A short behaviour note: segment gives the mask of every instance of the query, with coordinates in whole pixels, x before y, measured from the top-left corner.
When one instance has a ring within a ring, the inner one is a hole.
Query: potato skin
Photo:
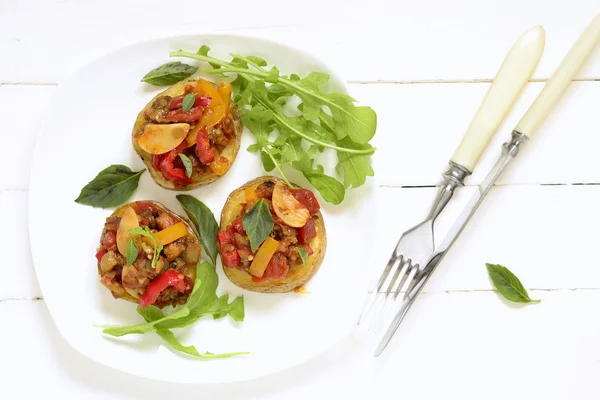
[[[156,95],[139,113],[135,122],[132,133],[132,144],[136,152],[140,157],[144,163],[154,181],[163,188],[175,191],[187,191],[210,184],[225,175],[218,176],[211,171],[194,180],[191,184],[175,186],[173,182],[164,178],[160,171],[154,169],[152,162],[152,155],[143,150],[137,142],[137,138],[143,133],[145,126],[149,123],[145,116],[146,110],[150,108],[154,101],[159,97],[165,95],[173,97],[179,96],[183,94],[187,85],[196,85],[199,80],[187,80],[175,84],[164,91]],[[227,145],[232,147],[233,160],[230,164],[230,169],[235,160],[239,151],[241,141],[242,127],[237,108],[231,103],[229,113],[233,122],[235,134],[235,138]]]
[[[187,237],[191,237],[198,243],[200,250],[200,256],[202,251],[202,247],[198,237],[188,220],[173,212],[167,208],[160,202],[148,200],[140,200],[138,201],[151,204],[159,210],[177,218],[183,222],[186,226],[188,233]],[[122,205],[115,210],[110,216],[122,217],[126,207],[133,205],[136,202],[131,202]],[[192,264],[188,263],[187,266],[188,273],[185,275],[195,282],[196,274],[196,264]],[[125,291],[123,297],[119,297],[122,299],[139,304],[139,300],[134,297]],[[97,269],[101,278],[103,276],[100,262],[97,262]],[[103,228],[100,238],[100,245],[102,241],[106,232],[106,228]]]
[[[323,218],[320,212],[316,212],[317,217],[315,225],[317,236],[308,243],[313,250],[314,254],[309,256],[305,264],[296,266],[290,269],[284,278],[276,280],[269,280],[262,282],[253,282],[251,274],[242,269],[223,267],[224,273],[234,284],[247,290],[266,293],[281,293],[290,292],[302,286],[312,278],[321,265],[324,258],[327,244],[325,226]],[[225,231],[227,227],[239,214],[242,208],[241,204],[245,202],[245,196],[244,189],[248,187],[256,188],[261,184],[267,181],[277,182],[282,179],[272,176],[263,176],[248,182],[231,193],[228,198],[221,213],[220,226],[220,231]]]

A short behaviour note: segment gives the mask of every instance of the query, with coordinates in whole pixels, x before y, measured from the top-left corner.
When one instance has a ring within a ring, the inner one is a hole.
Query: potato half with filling
[[[209,184],[224,175],[231,167],[237,156],[240,146],[242,128],[237,108],[231,101],[231,85],[223,80],[218,86],[204,79],[181,81],[154,97],[139,114],[133,128],[132,143],[135,150],[142,159],[153,179],[159,186],[170,190],[185,191]]]
[[[169,210],[159,202],[151,201],[137,201],[120,206],[105,222],[96,255],[101,284],[108,288],[115,299],[123,299],[140,304],[144,308],[151,304],[161,308],[169,305],[173,306],[185,303],[194,286],[197,264],[200,258],[201,250],[199,239],[188,221]],[[152,236],[130,232],[139,227],[150,232]],[[163,249],[155,256],[155,240]],[[128,265],[128,252],[130,259],[131,265]]]
[[[291,188],[280,179],[272,176],[264,176],[250,181],[230,194],[221,214],[220,227],[217,237],[217,242],[225,274],[234,284],[248,290],[269,293],[289,292],[303,285],[310,280],[319,268],[324,258],[326,249],[326,234],[324,222],[317,199],[309,189]],[[243,218],[263,198],[272,215],[274,227],[269,236],[259,247],[252,251],[249,239],[243,227]]]

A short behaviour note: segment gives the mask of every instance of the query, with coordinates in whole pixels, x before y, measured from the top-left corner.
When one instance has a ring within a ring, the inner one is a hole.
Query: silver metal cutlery
[[[403,276],[399,285],[385,293],[394,293],[394,300],[406,285],[406,289],[392,321],[375,351],[375,358],[383,352],[419,293],[435,269],[467,224],[489,191],[506,167],[517,155],[521,146],[536,133],[565,91],[573,78],[587,60],[600,39],[600,13],[590,23],[582,33],[562,62],[512,132],[511,140],[503,145],[501,155],[497,162],[479,186],[476,192],[455,222],[443,241],[425,262],[419,257],[419,268],[409,267],[413,263],[412,254],[422,254],[424,246],[429,246],[428,238],[422,236],[419,243],[414,238],[410,248],[395,249],[390,262],[383,273],[387,275],[394,265],[408,265],[409,274]],[[409,276],[411,270],[415,270],[413,274]],[[396,277],[400,272],[394,272]]]
[[[371,327],[377,328],[387,310],[403,289],[409,290],[418,282],[414,278],[421,274],[435,251],[434,226],[436,219],[451,199],[456,188],[463,185],[464,179],[472,173],[482,154],[491,139],[519,96],[539,62],[545,43],[545,34],[543,28],[535,27],[522,34],[508,52],[494,80],[471,122],[461,142],[450,160],[448,169],[443,175],[444,180],[425,220],[403,233],[373,291],[373,295],[368,297],[360,323],[364,323],[367,317]],[[382,297],[376,294],[385,287],[385,293]],[[411,284],[405,289],[406,282]]]

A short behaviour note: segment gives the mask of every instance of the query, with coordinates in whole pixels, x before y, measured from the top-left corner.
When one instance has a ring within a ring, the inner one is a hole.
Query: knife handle
[[[598,14],[582,33],[558,68],[547,82],[538,96],[525,114],[514,129],[530,138],[536,132],[557,102],[563,94],[573,78],[578,72],[590,55],[600,38],[600,14]]]
[[[503,62],[494,80],[478,110],[471,122],[460,144],[452,157],[451,161],[464,167],[471,173],[479,160],[488,143],[510,110],[538,64],[545,45],[545,30],[540,26],[536,26],[523,33],[517,40],[510,50]]]

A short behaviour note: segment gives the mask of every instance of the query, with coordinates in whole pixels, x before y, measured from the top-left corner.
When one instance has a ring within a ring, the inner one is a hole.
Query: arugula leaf
[[[505,267],[500,265],[486,263],[488,273],[494,285],[500,294],[506,299],[513,302],[524,303],[538,303],[542,300],[534,300],[530,298],[526,290],[518,278],[509,270]]]
[[[333,204],[340,204],[344,199],[345,193],[345,189],[342,183],[331,177],[319,172],[303,172],[303,174],[308,181],[318,190],[325,200]]]
[[[184,113],[188,111],[193,107],[196,97],[197,96],[193,93],[188,93],[184,98],[182,104],[182,110]]]
[[[179,341],[171,330],[167,329],[156,329],[156,333],[171,347],[175,350],[196,357],[210,359],[228,358],[239,355],[250,354],[247,352],[238,352],[219,354],[214,354],[209,352],[199,353],[194,346],[185,346]],[[153,322],[164,317],[164,315],[161,310],[154,306],[150,306],[145,309],[137,308],[137,312],[144,318],[147,323]]]
[[[184,307],[169,315],[148,323],[131,326],[122,326],[100,325],[95,326],[104,328],[102,333],[112,336],[118,337],[130,334],[144,334],[154,330],[154,326],[160,323],[185,317],[191,312],[188,307],[184,306]]]
[[[127,244],[126,249],[126,259],[127,265],[132,265],[135,261],[136,260],[139,253],[138,249],[135,244],[133,240],[134,239],[130,239]]]
[[[98,173],[96,177],[82,188],[79,196],[74,202],[84,205],[88,205],[93,207],[106,208],[114,207],[122,204],[130,197],[137,187],[141,176],[146,169],[135,172],[125,165],[111,165]]]
[[[179,62],[170,62],[153,69],[140,80],[155,86],[168,86],[187,78],[194,74],[199,68]]]
[[[148,237],[153,241],[154,247],[154,253],[151,265],[152,268],[154,268],[156,264],[163,249],[163,245],[159,245],[155,236],[150,230],[148,226],[143,227],[145,228],[139,227],[130,230],[129,233],[135,235],[140,235]]]
[[[309,256],[308,251],[301,247],[296,247],[297,250],[303,263],[305,264]]]
[[[368,142],[373,138],[377,125],[377,114],[369,107],[356,105],[356,100],[350,96],[342,93],[328,92],[322,89],[331,77],[327,73],[312,72],[303,78],[295,74],[284,76],[274,66],[268,69],[266,60],[258,57],[233,54],[231,61],[227,62],[208,55],[210,49],[204,45],[198,53],[189,53],[180,50],[170,53],[170,57],[184,57],[207,62],[214,68],[203,71],[224,76],[228,73],[238,73],[232,84],[235,103],[242,112],[242,122],[256,137],[257,143],[247,149],[253,152],[259,152],[264,169],[268,172],[276,169],[289,186],[283,168],[285,164],[301,171],[326,201],[338,204],[343,201],[346,189],[362,186],[368,177],[375,175],[368,159],[376,151]],[[331,149],[337,153],[338,159],[335,171],[342,179],[343,184],[332,175],[326,174],[322,166],[313,164],[311,159],[316,153]],[[302,116],[290,116],[284,110],[286,105],[299,99]],[[310,146],[303,146],[307,141]]]
[[[263,241],[267,238],[272,231],[274,226],[274,223],[272,215],[264,199],[260,199],[248,213],[244,217],[242,221],[244,229],[248,235],[252,252],[255,252]]]
[[[184,153],[180,153],[179,156],[182,161],[183,164],[186,172],[186,176],[189,178],[191,177],[193,170],[192,171],[193,166],[191,161],[188,156],[187,157]]]
[[[202,245],[208,256],[214,265],[216,265],[218,250],[216,242],[216,237],[219,227],[217,222],[211,210],[203,203],[192,196],[180,194],[176,196],[177,199],[199,234]]]

